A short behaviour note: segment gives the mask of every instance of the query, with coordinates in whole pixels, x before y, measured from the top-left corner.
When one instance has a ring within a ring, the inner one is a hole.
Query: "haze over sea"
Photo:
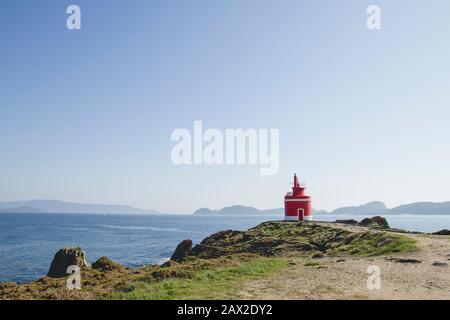
[[[7,281],[25,282],[38,279],[46,274],[55,253],[62,247],[80,246],[86,251],[89,262],[93,262],[101,256],[106,256],[128,266],[133,267],[149,264],[161,263],[170,257],[178,243],[185,239],[192,239],[196,244],[212,233],[225,229],[245,230],[265,221],[282,219],[282,216],[257,215],[227,216],[156,215],[102,215],[50,214],[19,214],[0,214],[0,282]],[[391,227],[414,231],[433,232],[443,229],[450,229],[450,215],[385,215]],[[360,220],[365,216],[321,214],[315,216],[315,220],[330,221],[349,218]]]

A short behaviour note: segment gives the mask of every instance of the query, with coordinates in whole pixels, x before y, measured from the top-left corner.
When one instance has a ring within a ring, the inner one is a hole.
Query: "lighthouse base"
[[[312,216],[304,216],[303,219],[299,219],[299,217],[297,216],[285,216],[284,220],[287,221],[311,221],[313,220]]]

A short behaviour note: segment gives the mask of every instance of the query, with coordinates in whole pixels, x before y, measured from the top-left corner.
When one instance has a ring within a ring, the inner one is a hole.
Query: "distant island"
[[[345,214],[368,215],[374,214],[383,215],[388,215],[409,214],[413,215],[418,214],[441,215],[450,215],[450,202],[419,202],[408,204],[402,205],[392,208],[388,208],[383,202],[379,201],[375,201],[363,205],[346,207],[340,208],[332,211],[331,214]]]
[[[418,202],[399,206],[392,208],[388,208],[382,201],[373,201],[363,205],[342,207],[329,212],[322,210],[313,210],[313,214],[334,214],[367,215],[387,215],[410,214],[450,215],[450,202],[441,202],[437,203],[433,202]],[[271,209],[265,210],[260,210],[256,208],[239,205],[229,206],[219,210],[214,210],[206,208],[202,208],[197,210],[192,214],[197,215],[204,215],[208,216],[225,215],[284,215],[284,208]]]
[[[79,203],[74,203],[55,200],[31,200],[27,201],[5,202],[0,203],[0,213],[55,213],[66,214],[70,213],[83,214],[158,214],[158,212],[154,210],[146,210],[130,206],[122,205],[89,204]]]

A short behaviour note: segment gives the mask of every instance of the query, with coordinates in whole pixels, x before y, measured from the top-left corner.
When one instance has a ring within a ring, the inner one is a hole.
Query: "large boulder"
[[[388,223],[386,219],[384,217],[378,216],[377,216],[370,218],[366,218],[361,221],[358,225],[368,227],[381,228],[388,229],[390,228]]]
[[[192,240],[187,239],[189,240],[184,240],[178,244],[171,258],[171,260],[179,262],[185,261],[191,253],[193,243]]]
[[[85,252],[81,248],[77,247],[75,248],[68,248],[60,249],[55,255],[52,262],[49,270],[47,276],[53,278],[60,278],[64,277],[68,275],[67,271],[68,267],[76,265],[82,269],[83,268],[90,267],[86,260]]]

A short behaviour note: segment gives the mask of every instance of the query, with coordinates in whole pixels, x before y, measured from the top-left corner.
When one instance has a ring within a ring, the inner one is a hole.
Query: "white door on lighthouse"
[[[304,219],[304,210],[303,208],[299,208],[297,211],[298,220],[301,221],[305,220]]]

